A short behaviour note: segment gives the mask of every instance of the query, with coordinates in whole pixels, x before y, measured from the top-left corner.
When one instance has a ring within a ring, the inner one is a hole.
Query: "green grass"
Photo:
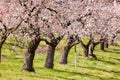
[[[69,56],[68,61],[69,61],[67,65],[60,65],[58,62],[60,57],[61,51],[62,50],[57,50],[55,54],[54,68],[53,70],[45,69],[44,67],[46,55],[45,53],[43,54],[36,54],[34,62],[34,67],[36,71],[35,73],[31,73],[23,71],[22,72],[22,67],[24,59],[23,60],[23,55],[22,53],[26,50],[22,50],[22,51],[18,49],[18,50],[17,54],[12,51],[11,51],[7,48],[8,44],[7,43],[13,43],[13,41],[8,40],[5,45],[3,46],[2,55],[5,59],[1,62],[0,67],[0,80],[120,80],[120,46],[110,46],[109,49],[104,50],[106,51],[100,51],[99,48],[99,44],[96,48],[94,53],[97,55],[98,59],[99,60],[96,60],[88,58],[84,58],[82,55],[83,51],[81,47],[78,44],[77,47],[77,65],[75,68],[75,55],[74,48],[71,50]],[[64,46],[65,45],[65,41],[64,41],[59,44],[60,46]],[[41,43],[41,45],[44,45],[44,43]]]

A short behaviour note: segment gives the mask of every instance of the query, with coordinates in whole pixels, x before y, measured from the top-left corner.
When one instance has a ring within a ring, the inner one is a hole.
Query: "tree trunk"
[[[105,46],[104,45],[104,41],[101,41],[100,46],[100,50],[102,50],[103,51]]]
[[[7,36],[5,35],[1,37],[0,46],[0,61],[1,63],[1,58],[2,54],[1,56],[2,51],[2,47],[7,38]]]
[[[108,48],[109,44],[108,45],[108,41],[105,41],[105,48]]]
[[[47,57],[46,58],[45,68],[52,69],[53,69],[54,64],[53,61],[54,63],[54,58],[55,50],[56,46],[50,45],[48,45]]]
[[[92,56],[96,61],[97,59],[97,58],[95,54],[93,53],[94,51],[94,49],[96,45],[94,43],[90,43],[92,44],[89,46],[89,55]]]
[[[67,64],[68,61],[67,60],[69,52],[71,48],[70,45],[66,45],[63,50],[61,57],[59,61],[60,64]]]
[[[86,45],[85,45],[82,40],[78,40],[78,41],[81,45],[84,51],[84,53],[83,53],[85,57],[88,57],[89,51],[89,47],[91,43],[91,39],[92,41],[91,37]]]
[[[0,44],[0,63],[2,61],[1,58],[2,54],[1,56],[1,50],[2,48]]]
[[[114,40],[113,38],[110,42],[110,45],[114,45]]]
[[[84,56],[87,57],[88,57],[89,49],[89,47],[87,46],[83,48],[84,50]]]
[[[60,64],[67,64],[68,62],[68,56],[69,52],[73,46],[77,45],[78,44],[79,44],[77,37],[77,36],[70,35],[72,36],[68,37],[68,39],[67,43],[64,48],[59,61]]]
[[[34,72],[35,71],[33,67],[33,59],[34,61],[35,52],[38,46],[41,39],[39,38],[35,38],[35,39],[31,41],[29,45],[26,53],[25,54],[25,58],[23,66],[23,70],[29,71],[30,72]]]
[[[111,45],[114,45],[114,40],[115,42],[116,35],[113,35],[113,36],[110,42]]]
[[[49,36],[50,41],[46,39],[44,39],[44,40],[48,46],[47,54],[46,61],[44,67],[49,69],[53,69],[54,65],[54,59],[55,49],[58,44],[64,36],[65,35],[59,35],[59,36],[55,38],[55,36],[52,32]]]

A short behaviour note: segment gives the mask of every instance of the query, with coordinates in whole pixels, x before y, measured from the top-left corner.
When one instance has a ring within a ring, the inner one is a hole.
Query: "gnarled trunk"
[[[102,50],[103,51],[105,46],[104,43],[105,45],[104,40],[102,40],[100,44],[100,50]]]
[[[105,48],[108,48],[109,45],[107,40],[106,42],[105,40],[105,45],[104,43]]]
[[[114,45],[115,40],[116,36],[114,33],[110,42],[111,45]]]
[[[64,35],[59,35],[59,36],[55,38],[55,36],[52,32],[50,35],[49,33],[49,37],[50,41],[46,39],[44,39],[44,40],[48,46],[47,56],[46,59],[45,66],[44,67],[49,69],[53,69],[54,65],[54,59],[55,49],[59,42],[60,42]]]
[[[1,56],[1,51],[2,47],[0,45],[0,63],[2,61],[1,58],[2,54]]]
[[[33,67],[33,62],[35,54],[35,52],[38,46],[40,41],[41,41],[41,39],[36,37],[35,39],[31,41],[27,49],[27,52],[25,54],[25,58],[23,66],[23,70],[29,71],[30,72],[34,72],[35,71]]]
[[[67,64],[68,62],[68,55],[72,47],[78,44],[79,43],[77,38],[79,37],[75,36],[71,35],[72,36],[68,37],[68,41],[64,48],[59,61],[60,64]]]
[[[95,54],[93,53],[95,48],[100,42],[101,41],[95,42],[93,41],[95,40],[92,40],[90,45],[89,48],[89,55],[92,56],[96,61],[97,59],[97,58]]]
[[[45,68],[52,69],[53,69],[54,64],[53,61],[54,63],[54,58],[55,50],[56,46],[52,45],[48,45],[47,57],[46,58]]]
[[[113,38],[110,42],[110,45],[114,45],[114,40]]]
[[[71,48],[70,45],[67,44],[64,48],[61,56],[59,62],[61,64],[67,64],[68,61],[67,60],[69,52]]]
[[[84,44],[82,40],[79,40],[80,43],[84,51],[84,53],[83,53],[85,57],[88,57],[89,51],[89,47],[91,42],[91,38],[88,43],[87,44],[87,45]]]
[[[1,58],[2,54],[1,56],[2,51],[2,47],[7,38],[7,36],[5,35],[1,37],[0,46],[0,61],[1,63]]]
[[[89,49],[89,48],[90,47],[86,46],[82,49],[84,49],[84,56],[87,57],[88,57]]]
[[[92,56],[96,61],[97,59],[97,58],[95,54],[93,53],[94,51],[95,45],[96,44],[92,43],[91,44],[89,47],[89,55]]]

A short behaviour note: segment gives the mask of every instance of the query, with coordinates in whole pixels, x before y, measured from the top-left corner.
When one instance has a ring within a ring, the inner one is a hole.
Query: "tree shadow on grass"
[[[38,75],[34,75],[34,76],[35,77],[38,78],[48,79],[53,80],[53,79],[58,80],[59,79],[64,80],[62,79],[67,80],[76,80],[74,77],[70,78],[69,77],[77,75],[84,77],[88,77],[92,79],[94,78],[97,79],[104,80],[105,78],[104,77],[96,76],[90,74],[78,72],[62,71],[64,70],[53,69],[51,73],[51,74],[43,74],[35,72],[35,74],[36,74]],[[69,76],[64,76],[64,74],[69,74]],[[44,68],[41,68],[41,70],[44,70]],[[32,78],[33,76],[28,76]],[[62,72],[63,75],[61,75]],[[46,69],[45,70],[46,72]],[[49,72],[49,69],[48,70]],[[53,72],[54,73],[52,73],[52,72]],[[57,74],[54,74],[55,73]],[[59,76],[59,74],[60,74],[60,75]],[[45,76],[45,77],[44,78],[44,76]]]
[[[85,77],[88,77],[92,79],[95,78],[95,79],[99,79],[103,80],[105,78],[103,77],[97,76],[90,74],[78,72],[76,72],[64,71],[55,69],[53,70],[59,72],[63,73],[67,73],[73,76],[73,75],[77,75]],[[70,80],[77,80],[75,79],[67,79]]]
[[[34,73],[38,75],[31,76],[31,75],[28,77],[33,77],[45,79],[54,80],[58,80],[58,78],[62,80],[64,79],[65,80],[76,80],[74,79],[70,79],[66,77],[60,76],[59,75],[59,73],[63,72],[61,73],[65,72],[63,71],[59,70],[61,71],[53,69],[51,72],[52,73],[50,74],[42,74],[38,72],[36,72]],[[45,69],[46,72],[46,69],[45,68],[40,68],[42,70],[44,70]],[[53,73],[52,72],[57,72],[58,74],[58,75]],[[48,71],[50,70],[49,68]]]
[[[103,77],[90,74],[83,74],[74,72],[75,74],[78,74],[83,76],[87,76],[93,78],[93,77],[97,79],[104,80],[120,80],[118,78],[108,77],[110,76],[106,77]],[[119,75],[120,73],[120,71],[112,71],[114,70],[109,71],[107,70],[94,67],[88,67],[80,66],[76,66],[82,68],[84,69],[82,70],[86,69],[90,69],[91,71],[96,70],[105,72],[109,73],[113,73]],[[72,72],[72,73],[73,73],[73,72]]]
[[[84,68],[92,70],[97,70],[105,72],[110,73],[120,74],[120,71],[112,71],[114,70],[108,71],[107,69],[103,69],[95,67],[89,67],[79,66],[77,67]]]
[[[116,58],[112,58],[118,61],[120,61],[120,59]]]
[[[106,52],[113,53],[120,54],[120,49],[114,49],[112,50],[104,50],[104,52]]]
[[[44,74],[37,72],[34,73],[36,74],[31,76],[30,74],[29,77],[34,77],[38,78],[47,79],[54,80],[52,79],[58,80],[59,79],[64,80],[62,79],[67,80],[75,80],[77,79],[73,77],[73,76],[78,75],[79,76],[86,77],[96,80],[94,79],[105,80],[111,80],[109,79],[115,80],[119,80],[119,79],[111,77],[104,77],[98,76],[91,74],[79,72],[74,72],[66,70],[67,71],[55,69],[51,70],[48,69],[48,71],[51,71],[51,73],[46,74],[48,73]],[[106,70],[93,67],[87,67],[79,66],[77,67],[84,68],[85,68],[93,70],[98,70],[106,72],[113,72],[111,73],[115,72],[113,73],[118,73],[120,72],[112,71],[108,71]],[[47,71],[47,69],[43,68],[38,68],[43,71],[43,70],[46,71]],[[69,76],[64,76],[64,74],[69,74]],[[62,72],[63,75],[61,75]],[[71,77],[72,75],[72,78],[69,77]]]
[[[120,54],[120,49],[112,49],[116,52],[114,53]]]
[[[108,61],[98,59],[98,61],[106,63],[112,65],[118,65],[119,63]]]

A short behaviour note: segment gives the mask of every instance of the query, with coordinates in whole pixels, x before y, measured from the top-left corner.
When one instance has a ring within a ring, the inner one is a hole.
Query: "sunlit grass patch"
[[[5,57],[5,60],[0,63],[0,71],[1,77],[0,75],[0,80],[120,80],[120,54],[120,50],[119,46],[110,46],[109,49],[104,50],[106,51],[100,51],[99,49],[99,45],[95,48],[95,52],[93,52],[97,55],[98,59],[99,60],[95,60],[91,58],[87,58],[83,57],[83,51],[80,45],[77,45],[77,50],[76,55],[77,53],[77,59],[76,59],[75,59],[75,55],[74,46],[72,49],[69,54],[68,60],[68,64],[66,65],[62,65],[58,63],[60,56],[62,52],[62,48],[58,49],[55,54],[54,68],[53,70],[45,69],[44,66],[46,57],[46,53],[36,53],[35,59],[34,62],[35,73],[31,73],[23,71],[22,68],[24,60],[24,55],[22,54],[26,51],[25,50],[21,51],[18,51],[18,54],[16,54],[8,49],[6,46],[8,45],[6,43],[3,47],[2,52],[2,56]],[[65,45],[65,41],[63,41],[61,45],[60,43],[59,46],[63,46]],[[45,43],[41,43],[40,45],[45,46]],[[78,62],[75,65],[75,60]]]

